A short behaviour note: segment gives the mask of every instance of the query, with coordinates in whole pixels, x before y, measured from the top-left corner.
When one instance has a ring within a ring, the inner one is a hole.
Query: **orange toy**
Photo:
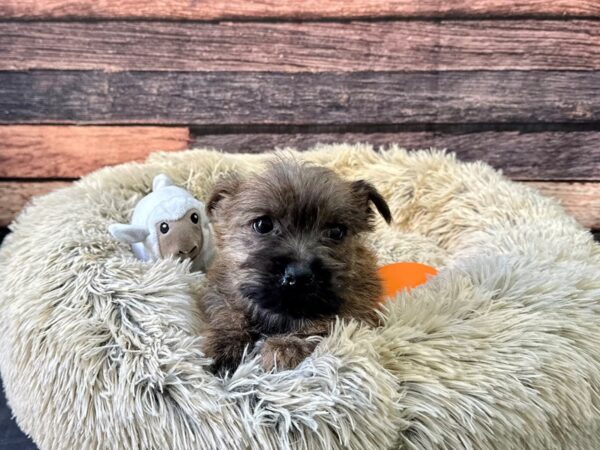
[[[430,278],[439,272],[434,268],[423,264],[411,262],[400,262],[383,266],[379,268],[378,273],[383,283],[384,289],[384,294],[382,301],[395,296],[397,292],[403,289],[409,290],[424,283]]]

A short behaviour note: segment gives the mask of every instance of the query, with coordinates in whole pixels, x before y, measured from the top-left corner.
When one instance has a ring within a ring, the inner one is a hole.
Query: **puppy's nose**
[[[284,274],[281,280],[282,285],[286,286],[307,285],[314,281],[314,274],[309,264],[301,262],[292,262],[287,265],[285,269]]]

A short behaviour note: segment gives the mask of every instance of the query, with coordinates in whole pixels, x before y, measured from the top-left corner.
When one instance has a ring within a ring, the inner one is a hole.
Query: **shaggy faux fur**
[[[356,323],[338,323],[334,330],[296,370],[264,374],[257,360],[246,361],[230,379],[218,379],[206,370],[210,362],[200,351],[202,325],[194,298],[203,283],[203,274],[187,272],[189,267],[170,259],[149,263],[137,261],[128,245],[115,242],[107,232],[108,223],[127,221],[136,202],[149,190],[153,176],[164,171],[202,200],[223,171],[255,171],[268,156],[228,155],[206,151],[154,154],[146,164],[130,164],[98,171],[70,187],[35,200],[18,219],[0,252],[0,366],[6,394],[19,424],[42,449],[368,449],[600,449],[600,246],[553,201],[524,186],[513,184],[484,164],[462,164],[440,153],[409,153],[396,149],[377,154],[367,146],[328,146],[298,156],[332,168],[350,179],[370,179],[389,201],[395,221],[391,229],[380,222],[370,241],[382,261],[419,261],[442,269],[435,279],[388,304],[381,329],[360,328]]]

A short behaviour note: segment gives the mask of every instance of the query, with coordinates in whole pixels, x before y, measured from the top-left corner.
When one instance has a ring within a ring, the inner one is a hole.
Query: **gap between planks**
[[[212,0],[209,6],[204,2],[184,0],[122,0],[118,2],[90,0],[3,0],[0,4],[0,19],[158,19],[181,20],[225,20],[229,19],[248,20],[271,19],[288,20],[375,18],[400,18],[423,17],[433,18],[452,17],[515,17],[530,16],[562,19],[574,17],[600,17],[600,4],[594,0],[522,0],[515,2],[500,0],[456,0],[450,1],[428,0],[316,0],[291,1],[271,0]]]
[[[74,23],[52,22],[0,23],[0,70],[52,69],[57,70],[148,71],[253,71],[308,72],[492,70],[600,70],[600,46],[592,44],[600,41],[600,21],[522,21],[367,22],[333,23],[214,23],[124,22]]]
[[[600,183],[528,182],[524,183],[537,189],[543,194],[558,199],[569,214],[576,218],[580,224],[587,228],[596,229],[600,228]],[[6,226],[28,202],[34,196],[42,195],[56,189],[67,186],[69,182],[24,182],[0,181],[0,197],[2,201],[0,208],[0,226]]]

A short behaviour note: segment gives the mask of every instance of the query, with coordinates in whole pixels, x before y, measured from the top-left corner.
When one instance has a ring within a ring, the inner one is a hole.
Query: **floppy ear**
[[[174,184],[172,180],[168,175],[164,174],[160,174],[156,176],[155,176],[153,180],[152,190],[155,191],[163,187],[170,186]]]
[[[392,219],[391,213],[387,203],[383,197],[372,184],[364,180],[359,180],[352,183],[352,189],[359,198],[363,198],[368,211],[370,211],[370,202],[374,205],[378,211],[388,224],[391,223]]]
[[[142,227],[138,227],[133,225],[127,224],[110,224],[109,227],[109,231],[114,238],[120,241],[132,244],[137,242],[141,242],[145,240],[149,233],[147,229]]]
[[[206,204],[206,212],[209,217],[213,217],[221,201],[226,198],[234,196],[237,192],[241,183],[240,178],[236,175],[228,175],[228,176],[217,181]]]

